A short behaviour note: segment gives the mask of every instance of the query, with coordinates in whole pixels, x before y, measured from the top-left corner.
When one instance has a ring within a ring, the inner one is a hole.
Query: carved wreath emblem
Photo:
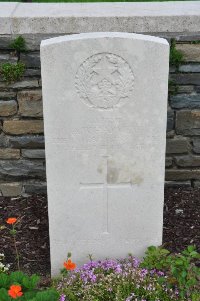
[[[134,76],[131,68],[127,62],[124,59],[117,55],[109,53],[99,53],[101,54],[96,54],[86,59],[80,66],[78,70],[76,75],[75,82],[76,89],[80,97],[85,104],[91,107],[106,109],[112,108],[116,106],[120,106],[124,104],[129,98],[133,89],[134,83]]]

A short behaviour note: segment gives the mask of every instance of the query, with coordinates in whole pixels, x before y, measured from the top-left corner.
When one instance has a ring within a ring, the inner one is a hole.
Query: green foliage
[[[192,301],[200,300],[199,285],[200,270],[195,264],[195,260],[200,258],[200,254],[196,250],[195,246],[188,246],[182,253],[178,254],[172,254],[167,250],[160,247],[157,248],[153,246],[150,246],[145,253],[146,255],[142,263],[141,262],[141,267],[151,269],[164,270],[168,277],[168,284],[167,282],[168,287],[172,287],[176,284],[180,292],[180,296],[183,298],[187,296],[190,290]],[[159,281],[165,281],[164,277],[161,277]]]
[[[178,89],[179,91],[177,84],[173,81],[175,80],[169,80],[168,83],[168,90],[170,95],[175,95],[178,93]]]
[[[7,63],[5,63],[0,66],[0,73],[2,76],[4,81],[8,82],[6,83],[11,83],[21,79],[25,71],[25,64],[20,62],[19,62],[15,64]]]
[[[10,301],[11,297],[8,295],[8,291],[11,285],[15,284],[21,286],[23,295],[22,296],[17,298],[18,301],[57,301],[59,297],[59,295],[56,291],[55,289],[49,289],[42,291],[38,290],[38,285],[40,278],[38,275],[34,274],[32,276],[28,276],[22,272],[18,271],[17,272],[13,272],[9,274],[1,273],[0,274],[0,300],[3,301]]]
[[[17,53],[24,52],[27,50],[26,43],[25,39],[21,36],[18,36],[15,40],[11,42],[9,46],[11,47],[9,48],[16,50]]]
[[[200,44],[200,40],[195,40],[190,43],[192,44]]]
[[[176,43],[174,39],[173,38],[171,42],[170,53],[170,65],[172,65],[176,67],[177,68],[178,68],[180,64],[185,60],[183,60],[183,56],[182,52],[176,49]]]
[[[159,247],[151,246],[149,246],[145,253],[147,255],[145,256],[143,261],[140,266],[144,268],[152,269],[156,268],[158,270],[165,269],[167,265],[166,261],[166,257],[171,253],[167,250]]]

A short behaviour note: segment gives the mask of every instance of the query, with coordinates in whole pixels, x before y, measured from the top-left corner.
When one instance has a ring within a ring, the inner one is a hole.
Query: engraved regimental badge
[[[80,66],[77,72],[75,82],[76,89],[82,101],[87,105],[91,107],[97,108],[106,109],[112,108],[118,106],[122,106],[129,98],[133,90],[134,82],[134,76],[132,70],[127,61],[117,55],[109,53],[100,53],[92,56],[86,59]]]

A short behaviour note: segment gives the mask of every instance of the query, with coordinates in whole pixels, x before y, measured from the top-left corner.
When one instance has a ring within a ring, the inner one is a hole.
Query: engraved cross
[[[103,189],[103,200],[105,204],[104,209],[104,219],[103,226],[105,230],[104,229],[103,234],[109,234],[109,190],[113,188],[117,189],[120,188],[132,188],[132,183],[130,182],[123,182],[115,184],[108,183],[108,158],[107,156],[103,157],[106,159],[106,172],[105,179],[103,182],[93,183],[80,183],[80,189]]]

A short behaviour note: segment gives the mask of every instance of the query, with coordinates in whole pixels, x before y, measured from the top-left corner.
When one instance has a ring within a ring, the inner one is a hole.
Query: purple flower
[[[59,301],[65,301],[66,296],[65,296],[63,293],[60,297]]]
[[[157,274],[159,276],[164,276],[164,273],[162,271],[158,271]]]

